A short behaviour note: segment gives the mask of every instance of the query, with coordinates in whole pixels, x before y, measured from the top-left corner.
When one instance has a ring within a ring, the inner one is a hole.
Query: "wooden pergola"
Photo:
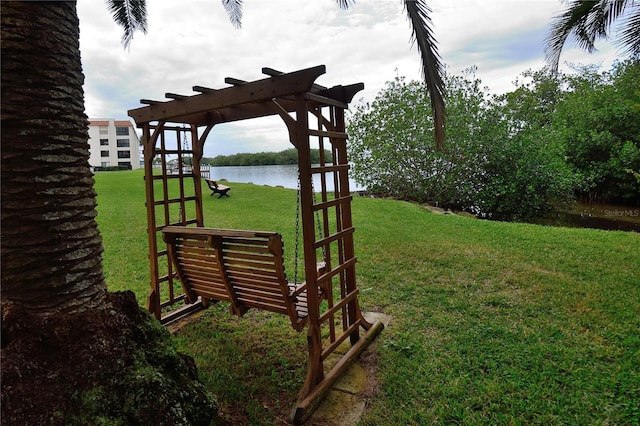
[[[140,100],[146,106],[130,110],[129,114],[142,130],[145,176],[151,286],[147,307],[163,324],[206,306],[209,299],[230,301],[232,312],[241,316],[250,306],[290,314],[294,328],[301,330],[306,325],[309,355],[307,376],[291,415],[294,422],[302,422],[313,412],[327,391],[384,327],[380,322],[370,323],[362,315],[358,301],[351,210],[345,124],[345,111],[356,93],[365,88],[362,83],[328,88],[316,84],[315,80],[326,72],[324,65],[288,73],[262,68],[266,78],[250,82],[229,78],[224,80],[230,86],[219,90],[194,85],[195,95],[166,94],[167,101]],[[203,188],[200,164],[206,139],[215,125],[253,118],[279,115],[288,129],[290,142],[297,148],[300,183],[300,219],[303,247],[305,288],[282,282],[281,250],[275,247],[278,234],[243,230],[219,230],[205,227],[203,216]],[[320,164],[311,164],[311,149],[318,149],[321,155]],[[314,175],[319,177],[320,185],[314,188]],[[349,343],[348,351],[337,349]],[[325,149],[332,153],[325,159]]]

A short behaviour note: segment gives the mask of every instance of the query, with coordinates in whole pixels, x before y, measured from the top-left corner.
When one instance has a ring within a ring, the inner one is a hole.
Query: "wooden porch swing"
[[[369,323],[363,316],[358,302],[351,211],[344,113],[354,95],[365,87],[362,83],[328,88],[316,84],[315,80],[326,72],[324,65],[289,73],[284,73],[268,68],[261,71],[269,77],[251,82],[228,78],[224,81],[232,86],[217,90],[195,85],[192,90],[199,93],[191,96],[166,93],[167,101],[140,100],[148,106],[130,110],[129,114],[143,131],[144,158],[151,286],[148,307],[152,314],[165,324],[207,306],[209,300],[229,302],[232,314],[243,315],[250,307],[288,315],[294,329],[302,331],[306,326],[309,356],[306,378],[291,416],[293,423],[301,423],[316,409],[325,394],[383,328],[382,322]],[[285,276],[282,236],[275,232],[206,228],[203,219],[203,190],[200,166],[205,140],[216,124],[274,115],[280,116],[287,127],[291,143],[297,148],[300,183],[299,193],[304,265],[304,282],[291,284]],[[320,165],[311,165],[311,148],[320,151]],[[351,347],[343,353],[338,348],[348,340]],[[313,188],[314,175],[319,176],[320,188]],[[188,136],[192,145],[180,142]],[[332,153],[325,159],[325,149]]]

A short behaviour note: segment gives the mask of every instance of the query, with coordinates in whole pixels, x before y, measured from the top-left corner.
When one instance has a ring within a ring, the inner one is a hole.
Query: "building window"
[[[101,157],[109,157],[109,151],[107,150],[102,150],[101,153]]]
[[[100,126],[99,129],[99,133],[102,135],[108,134],[108,128],[104,126]]]
[[[109,143],[108,139],[100,139],[100,145],[103,146],[108,146],[109,144]]]
[[[130,147],[130,143],[129,139],[117,139],[117,147]]]
[[[118,165],[121,166],[126,166],[130,171],[132,168],[131,163],[129,162],[118,162]]]
[[[109,167],[109,164],[111,163],[107,162],[101,162],[101,166],[104,167]]]
[[[130,151],[118,151],[118,158],[130,158]]]
[[[116,129],[116,135],[119,136],[128,136],[129,134],[129,127],[117,126]]]

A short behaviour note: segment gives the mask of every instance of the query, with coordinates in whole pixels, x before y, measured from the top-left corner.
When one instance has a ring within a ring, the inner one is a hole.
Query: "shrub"
[[[555,136],[546,124],[543,113],[536,116],[530,113],[540,111],[542,99],[549,104],[556,101],[552,82],[546,81],[544,88],[550,95],[541,98],[536,90],[520,90],[520,95],[513,97],[488,97],[474,73],[475,69],[471,67],[461,76],[447,76],[447,143],[444,151],[436,151],[431,138],[433,125],[430,113],[430,103],[423,84],[415,81],[407,83],[403,77],[395,77],[372,103],[359,105],[350,119],[349,132],[349,146],[351,158],[354,163],[353,174],[355,180],[373,192],[421,202],[430,201],[443,206],[472,212],[482,217],[511,220],[526,220],[544,214],[555,200],[564,200],[572,195],[574,177],[564,161],[563,146],[554,141]]]

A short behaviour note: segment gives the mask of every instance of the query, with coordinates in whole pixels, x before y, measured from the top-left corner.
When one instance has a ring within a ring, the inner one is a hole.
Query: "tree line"
[[[293,148],[277,152],[241,153],[230,155],[221,155],[211,158],[203,157],[200,164],[212,166],[251,166],[274,165],[291,165],[298,164],[298,154],[297,149]],[[316,149],[311,149],[311,162],[315,164],[320,162],[320,150]],[[325,161],[331,161],[332,156],[330,150],[324,150],[324,155]]]
[[[372,191],[406,199],[435,202],[441,205],[471,212],[481,217],[505,220],[529,220],[546,214],[580,196],[592,201],[639,205],[640,198],[640,60],[616,62],[609,71],[602,72],[594,65],[575,66],[572,74],[561,74],[545,69],[525,71],[515,82],[515,90],[501,95],[490,95],[471,67],[461,75],[447,75],[447,142],[444,151],[435,150],[429,136],[433,127],[429,100],[422,83],[398,77],[379,93],[373,102],[359,105],[351,116],[349,146],[354,179]]]

